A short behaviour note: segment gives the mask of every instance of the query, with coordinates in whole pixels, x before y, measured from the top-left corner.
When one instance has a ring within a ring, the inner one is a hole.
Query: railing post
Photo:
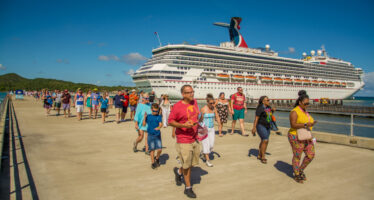
[[[351,115],[350,130],[350,136],[353,137],[354,135],[354,129],[353,131],[354,127],[353,124],[354,126],[354,116],[352,113]]]

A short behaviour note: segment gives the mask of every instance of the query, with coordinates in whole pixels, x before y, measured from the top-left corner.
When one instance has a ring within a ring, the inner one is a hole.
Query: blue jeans
[[[256,128],[257,130],[258,135],[260,136],[261,140],[268,140],[270,135],[270,127],[268,128],[261,124],[257,124]]]
[[[149,151],[152,151],[157,150],[162,148],[161,136],[148,135],[148,140],[147,138],[148,146]]]

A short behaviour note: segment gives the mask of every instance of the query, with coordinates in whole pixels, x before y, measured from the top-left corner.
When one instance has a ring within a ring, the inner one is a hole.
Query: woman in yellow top
[[[307,140],[299,141],[297,135],[297,129],[304,128],[311,130],[316,122],[310,115],[306,110],[309,104],[309,97],[304,89],[298,92],[299,97],[297,100],[294,108],[290,114],[290,123],[291,127],[288,133],[288,138],[292,148],[293,154],[292,164],[294,172],[294,178],[297,182],[302,183],[306,180],[306,175],[305,177],[304,171],[308,164],[314,159],[315,153],[314,145],[312,140]],[[304,159],[300,166],[300,163],[302,152],[306,153]]]

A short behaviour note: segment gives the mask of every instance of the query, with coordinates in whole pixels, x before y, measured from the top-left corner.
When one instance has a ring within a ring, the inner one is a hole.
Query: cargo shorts
[[[176,143],[176,150],[183,169],[187,169],[191,167],[197,166],[199,164],[200,146],[198,142],[196,140],[195,142],[188,144],[190,143]]]

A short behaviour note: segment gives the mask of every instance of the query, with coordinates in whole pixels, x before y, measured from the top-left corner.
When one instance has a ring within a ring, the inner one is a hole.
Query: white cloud
[[[122,56],[122,58],[123,62],[128,63],[126,64],[132,65],[134,66],[139,65],[146,61],[147,59],[147,58],[136,52],[137,53],[130,53]]]
[[[69,64],[70,63],[69,60],[65,59],[57,59],[56,62],[59,63]]]
[[[132,75],[136,72],[132,69],[129,70],[125,72],[127,75]]]
[[[107,55],[109,56],[104,55],[100,55],[98,58],[98,60],[105,61],[111,61],[109,60],[119,61],[120,60],[117,56],[113,55]]]
[[[0,70],[6,70],[7,68],[1,64],[0,65]]]
[[[104,61],[108,61],[112,60],[122,62],[124,62],[129,65],[136,66],[140,65],[146,61],[148,59],[139,53],[135,52],[136,53],[131,53],[121,56],[121,58],[118,57],[114,55],[100,55],[98,58],[98,60]]]
[[[363,78],[365,85],[363,89],[355,95],[358,96],[374,96],[374,72],[367,72],[369,73],[365,73]]]

